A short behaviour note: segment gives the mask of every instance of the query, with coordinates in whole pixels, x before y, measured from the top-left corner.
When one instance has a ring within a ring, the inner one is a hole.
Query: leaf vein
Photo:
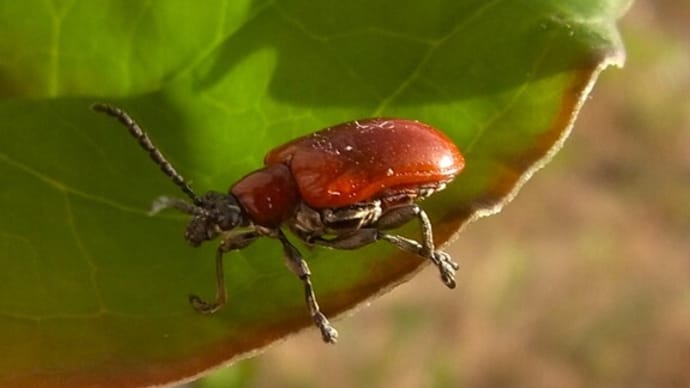
[[[89,275],[91,286],[98,301],[101,310],[105,310],[105,304],[103,300],[101,291],[96,280],[96,272],[99,270],[92,260],[92,255],[89,254],[76,228],[75,219],[71,203],[67,192],[64,192],[65,209],[67,216],[66,222],[69,228],[70,233],[82,258],[89,269]]]
[[[109,206],[122,211],[135,214],[148,216],[148,212],[141,209],[128,206],[102,197],[78,190],[69,186],[64,183],[11,158],[0,151],[0,161],[5,163],[22,171],[44,183],[50,187],[58,191],[68,193],[78,197]]]
[[[535,58],[532,68],[522,85],[514,93],[510,100],[506,103],[492,116],[481,125],[476,128],[478,128],[471,140],[463,149],[468,155],[472,151],[487,129],[493,125],[497,121],[511,110],[528,89],[530,82],[535,76],[539,67],[543,62],[547,54],[554,45],[555,40],[553,37],[552,39],[542,52],[541,55]]]
[[[386,108],[408,88],[416,80],[420,77],[422,70],[431,59],[439,47],[449,39],[458,33],[473,20],[480,16],[491,7],[501,0],[494,0],[486,2],[478,8],[470,15],[460,22],[444,36],[439,39],[432,44],[408,77],[400,83],[399,87],[392,92],[389,96],[383,99],[377,108],[373,111],[372,116],[381,116]]]

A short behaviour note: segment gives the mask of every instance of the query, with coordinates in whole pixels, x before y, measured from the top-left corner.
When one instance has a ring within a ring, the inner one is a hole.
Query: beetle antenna
[[[195,205],[200,205],[201,201],[191,188],[184,178],[177,172],[173,166],[163,155],[157,147],[153,144],[148,136],[134,120],[124,111],[114,106],[108,104],[96,103],[90,107],[95,111],[107,114],[117,119],[123,125],[128,128],[131,135],[137,139],[140,146],[148,153],[151,158],[160,168],[176,185],[180,187],[182,191],[190,197]]]

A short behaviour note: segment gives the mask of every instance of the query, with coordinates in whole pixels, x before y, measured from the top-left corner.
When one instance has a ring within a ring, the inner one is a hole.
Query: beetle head
[[[199,198],[193,212],[193,217],[188,224],[185,233],[185,239],[193,246],[197,246],[206,241],[211,240],[221,233],[232,229],[245,223],[246,218],[236,199],[233,195],[214,192],[209,192]]]

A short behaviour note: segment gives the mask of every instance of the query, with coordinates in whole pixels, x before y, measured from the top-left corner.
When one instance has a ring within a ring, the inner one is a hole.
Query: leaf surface
[[[499,210],[526,180],[559,149],[600,70],[623,61],[623,49],[614,24],[629,4],[625,0],[589,1],[570,6],[558,1],[439,0],[410,2],[207,1],[201,6],[182,1],[152,2],[89,1],[45,2],[29,1],[0,3],[0,178],[0,264],[0,386],[150,385],[184,380],[311,325],[304,303],[301,283],[284,267],[279,243],[265,239],[225,258],[229,305],[214,316],[198,316],[187,303],[187,293],[213,296],[214,243],[191,249],[182,238],[186,218],[170,211],[152,218],[146,214],[152,200],[160,195],[181,195],[116,122],[87,108],[95,101],[113,102],[129,111],[197,191],[225,191],[230,184],[261,165],[264,152],[295,137],[344,121],[373,116],[388,116],[422,120],[444,130],[465,154],[467,168],[447,189],[422,203],[434,222],[437,243],[447,242],[466,222]],[[353,252],[300,247],[309,263],[321,306],[332,317],[406,280],[425,263],[381,243]],[[341,341],[355,340],[356,333],[341,333]],[[416,224],[402,231],[415,237]]]

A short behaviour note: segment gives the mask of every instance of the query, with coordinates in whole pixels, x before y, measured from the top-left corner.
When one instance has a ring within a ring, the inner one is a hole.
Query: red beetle
[[[336,343],[337,333],[319,309],[312,287],[309,268],[296,248],[286,237],[280,226],[286,226],[305,243],[339,249],[354,249],[381,240],[430,260],[438,267],[444,284],[450,288],[455,288],[454,275],[458,267],[445,252],[435,250],[430,220],[427,214],[414,203],[442,189],[464,168],[464,159],[452,141],[433,127],[419,122],[399,119],[372,118],[344,123],[294,140],[271,151],[265,156],[264,167],[248,174],[232,186],[227,194],[212,191],[200,196],[196,195],[183,178],[152,143],[147,135],[127,113],[109,104],[93,104],[93,109],[115,117],[125,126],[160,167],[191,199],[191,203],[176,198],[162,197],[154,202],[153,212],[172,207],[193,216],[186,229],[185,238],[193,247],[220,235],[220,243],[216,255],[216,300],[209,302],[190,294],[190,301],[195,310],[201,313],[214,313],[226,302],[222,257],[227,252],[244,248],[259,237],[275,238],[281,241],[289,268],[304,282],[307,307],[325,342]],[[399,227],[415,218],[420,221],[422,233],[422,242],[385,232]]]

